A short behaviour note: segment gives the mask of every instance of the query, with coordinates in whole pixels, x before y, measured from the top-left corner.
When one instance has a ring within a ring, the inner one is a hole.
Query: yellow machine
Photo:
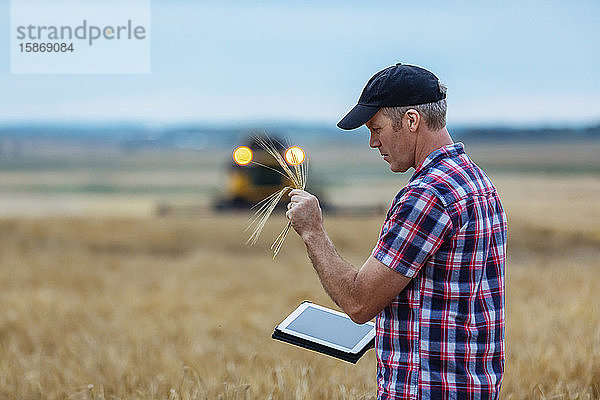
[[[274,158],[263,149],[256,140],[252,139],[244,145],[237,147],[233,152],[232,160],[228,168],[225,190],[225,197],[218,201],[215,205],[217,209],[249,208],[273,193],[278,191],[287,186],[292,186],[291,182],[284,176],[281,167]],[[304,162],[304,153],[298,146],[286,147],[273,139],[274,144],[282,156],[291,165],[297,158],[290,160],[290,152],[298,149],[303,158],[299,161]],[[286,202],[286,197],[281,202]]]

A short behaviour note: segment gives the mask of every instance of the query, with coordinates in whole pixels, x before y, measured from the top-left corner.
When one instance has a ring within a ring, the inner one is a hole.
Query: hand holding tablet
[[[355,324],[346,314],[305,301],[275,328],[272,338],[332,356],[355,364],[359,359],[369,348],[373,347],[375,334],[375,325],[372,321],[364,324]]]

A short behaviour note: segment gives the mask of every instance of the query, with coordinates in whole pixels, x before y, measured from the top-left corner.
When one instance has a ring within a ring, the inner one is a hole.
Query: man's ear
[[[416,132],[419,128],[421,120],[421,117],[419,113],[414,109],[409,109],[406,113],[405,115],[408,129],[412,132]]]

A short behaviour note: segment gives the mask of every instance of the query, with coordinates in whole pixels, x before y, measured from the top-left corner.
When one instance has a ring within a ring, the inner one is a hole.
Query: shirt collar
[[[462,142],[456,142],[458,143],[449,144],[442,147],[430,153],[421,163],[415,171],[411,180],[411,181],[423,170],[427,167],[430,166],[444,158],[451,157],[455,157],[464,154],[464,146]]]

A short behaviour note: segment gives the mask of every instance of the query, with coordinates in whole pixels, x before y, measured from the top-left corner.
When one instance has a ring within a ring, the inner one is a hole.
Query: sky
[[[189,123],[243,123],[259,121],[286,121],[334,124],[355,104],[367,80],[376,72],[398,62],[420,65],[434,72],[448,86],[448,125],[538,125],[582,126],[600,123],[600,2],[596,1],[369,1],[239,1],[151,0],[150,74],[14,74],[10,68],[10,0],[0,0],[0,123],[91,122],[133,121],[154,124]]]

